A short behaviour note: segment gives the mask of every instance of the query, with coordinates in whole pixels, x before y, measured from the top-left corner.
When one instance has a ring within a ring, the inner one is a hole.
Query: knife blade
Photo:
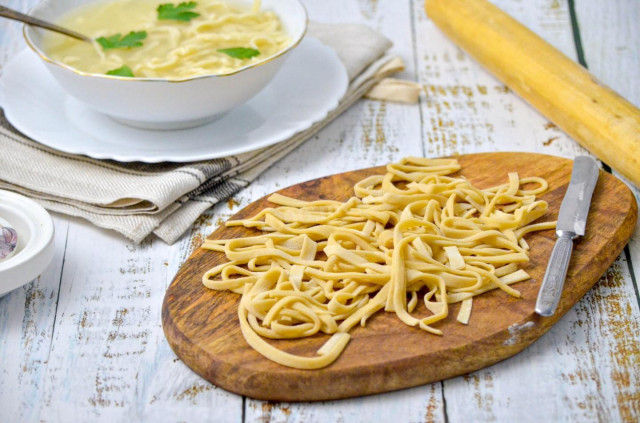
[[[545,275],[538,296],[534,312],[542,316],[553,316],[560,298],[572,252],[574,239],[585,234],[586,221],[591,202],[592,194],[598,179],[599,171],[597,163],[594,159],[588,156],[579,156],[574,161],[570,183],[566,192],[560,208],[556,229],[557,239],[551,254]]]

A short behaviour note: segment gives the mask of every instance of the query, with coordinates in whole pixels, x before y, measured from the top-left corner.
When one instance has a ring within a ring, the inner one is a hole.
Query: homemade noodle
[[[131,32],[146,31],[146,37],[138,47],[105,49],[97,42],[90,44],[56,34],[48,34],[45,43],[45,50],[51,58],[87,73],[103,74],[123,66],[128,66],[135,77],[179,80],[201,75],[224,74],[264,60],[285,49],[292,41],[283,28],[280,19],[272,11],[260,11],[260,0],[254,0],[253,7],[247,10],[224,1],[214,0],[198,0],[192,11],[201,15],[188,21],[158,19],[157,7],[167,0],[111,0],[81,7],[72,11],[60,20],[60,24],[96,39],[117,34],[125,35]],[[221,49],[250,48],[259,51],[259,55],[248,58],[233,57],[220,51]]]
[[[456,159],[430,159],[409,157],[388,166],[386,174],[367,177],[354,186],[355,196],[345,202],[327,200],[305,201],[274,194],[268,198],[278,208],[266,208],[251,218],[227,222],[227,226],[244,226],[262,231],[261,235],[224,240],[205,240],[203,248],[224,253],[229,261],[204,273],[203,284],[211,289],[232,291],[242,295],[238,310],[241,330],[249,345],[266,357],[280,364],[300,369],[316,369],[329,365],[340,355],[350,338],[348,331],[357,324],[364,326],[368,318],[381,309],[395,313],[402,322],[439,336],[443,333],[434,325],[448,316],[449,304],[463,302],[457,320],[465,324],[469,321],[473,296],[498,288],[518,298],[520,293],[508,285],[529,279],[529,275],[516,264],[528,261],[528,246],[523,236],[532,231],[554,228],[556,222],[532,223],[547,212],[547,202],[535,199],[549,187],[544,179],[536,177],[520,178],[517,173],[508,173],[508,183],[483,190],[476,188],[463,178],[447,176],[461,169]],[[269,344],[263,338],[282,339],[312,336],[319,332],[332,335],[314,357],[293,356]],[[428,316],[414,316],[419,291],[423,290]]]

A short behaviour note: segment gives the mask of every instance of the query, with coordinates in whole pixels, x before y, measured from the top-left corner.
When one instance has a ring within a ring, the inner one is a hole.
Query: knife
[[[572,252],[574,239],[585,234],[586,221],[591,201],[592,194],[598,179],[599,171],[597,163],[594,159],[588,156],[579,156],[574,161],[570,183],[561,205],[556,228],[557,239],[549,260],[545,276],[539,292],[535,308],[536,313],[542,316],[549,316],[553,315],[560,298]]]

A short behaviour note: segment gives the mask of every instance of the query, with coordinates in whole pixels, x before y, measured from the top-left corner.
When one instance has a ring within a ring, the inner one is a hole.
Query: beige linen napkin
[[[138,243],[153,232],[167,243],[173,243],[186,231],[201,214],[213,205],[226,199],[251,183],[258,175],[316,133],[384,78],[402,69],[402,61],[396,57],[385,55],[392,43],[379,33],[363,25],[327,24],[310,23],[309,34],[334,49],[347,70],[350,84],[338,107],[322,121],[278,144],[258,150],[224,158],[190,163],[122,163],[100,160],[59,152],[28,139],[13,128],[0,112],[0,188],[18,192],[34,199],[47,209],[83,218],[98,226],[117,231]]]

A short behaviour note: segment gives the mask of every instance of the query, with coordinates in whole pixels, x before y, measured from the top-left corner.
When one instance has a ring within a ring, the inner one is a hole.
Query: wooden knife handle
[[[505,84],[596,156],[640,187],[640,110],[609,88],[600,83],[592,74],[543,40],[534,33],[486,0],[425,0],[425,7],[429,18],[450,38]]]

